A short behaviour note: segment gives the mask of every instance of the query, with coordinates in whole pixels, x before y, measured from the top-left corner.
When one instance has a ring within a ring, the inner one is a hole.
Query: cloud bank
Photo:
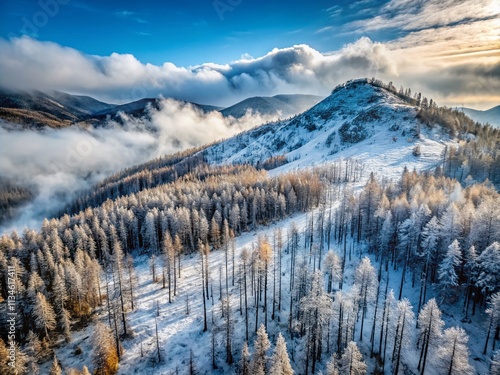
[[[365,36],[337,51],[322,53],[306,45],[296,45],[288,48],[276,49],[259,58],[246,58],[223,65],[211,63],[187,67],[179,67],[169,62],[159,65],[143,63],[130,54],[112,54],[108,56],[94,56],[50,42],[44,42],[25,37],[8,40],[0,39],[0,70],[2,74],[1,85],[14,89],[58,90],[76,94],[89,95],[108,102],[123,103],[146,97],[165,96],[198,103],[228,106],[252,96],[301,93],[306,94],[327,95],[334,86],[349,79],[373,76],[407,86],[419,91],[443,104],[477,104],[484,108],[498,104],[500,100],[500,77],[498,73],[500,46],[500,18],[479,11],[469,14],[475,21],[465,22],[463,17],[440,18],[436,2],[425,3],[421,8],[409,7],[407,11],[400,3],[397,7],[392,0],[381,14],[346,26],[363,33],[390,25],[400,25],[403,16],[412,19],[412,29],[398,39],[383,43],[373,41]],[[471,76],[462,71],[485,72],[474,78],[481,80],[481,85],[470,85]],[[454,91],[459,86],[460,92]]]
[[[123,125],[110,120],[105,127],[86,130],[75,127],[71,127],[57,130],[49,129],[42,131],[9,131],[0,126],[0,175],[19,183],[33,186],[37,192],[36,198],[22,209],[22,216],[0,228],[0,233],[13,230],[21,231],[25,226],[34,228],[39,226],[42,219],[56,213],[80,191],[89,188],[107,176],[122,169],[157,157],[231,136],[236,133],[274,119],[249,113],[241,119],[225,118],[218,112],[203,113],[191,105],[170,99],[161,102],[159,111],[150,107],[147,119],[136,119],[123,116]]]
[[[110,101],[126,102],[145,97],[166,96],[188,101],[221,105],[230,105],[249,96],[289,93],[327,94],[332,87],[349,78],[368,75],[393,75],[398,72],[384,45],[362,38],[334,53],[323,54],[306,45],[297,45],[289,48],[274,49],[263,57],[236,61],[225,65],[211,63],[185,68],[167,62],[160,66],[142,63],[132,55],[114,53],[109,56],[93,56],[50,42],[42,42],[26,37],[0,41],[0,70],[3,76],[2,85],[17,89],[59,90],[73,93],[86,94]]]

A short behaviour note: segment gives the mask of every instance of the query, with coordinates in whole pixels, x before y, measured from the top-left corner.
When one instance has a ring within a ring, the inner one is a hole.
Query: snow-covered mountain
[[[244,116],[249,111],[263,115],[278,116],[285,118],[298,114],[310,108],[319,102],[322,98],[322,97],[311,95],[303,95],[298,94],[294,95],[278,95],[271,97],[254,97],[246,99],[222,110],[221,113],[225,116],[231,116],[237,118]]]
[[[440,130],[427,128],[417,117],[418,109],[393,92],[373,84],[369,80],[363,79],[349,82],[336,88],[331,95],[307,111],[291,119],[264,125],[248,131],[208,148],[204,151],[209,161],[215,163],[263,163],[273,157],[284,156],[289,163],[281,169],[315,165],[330,160],[352,157],[368,162],[368,167],[374,171],[387,172],[387,168],[398,172],[403,165],[412,168],[428,168],[437,164],[448,137]],[[420,149],[418,153],[413,151],[417,145]]]
[[[484,124],[488,123],[493,126],[500,128],[500,105],[494,107],[487,110],[482,110],[484,111],[468,108],[463,108],[463,112],[474,120],[480,123]]]

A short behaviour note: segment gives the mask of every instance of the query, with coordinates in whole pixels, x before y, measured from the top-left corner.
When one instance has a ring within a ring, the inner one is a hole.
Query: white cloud
[[[429,0],[425,1],[405,0],[391,0],[381,8],[376,16],[360,20],[354,21],[349,25],[352,29],[357,29],[361,31],[369,31],[393,28],[397,28],[403,30],[418,30],[451,25],[463,22],[468,22],[485,19],[498,16],[500,10],[495,0]]]
[[[160,95],[196,102],[227,105],[253,95],[269,95],[281,93],[300,93],[325,94],[336,84],[347,79],[367,74],[366,69],[371,68],[370,74],[378,75],[394,71],[383,45],[364,38],[328,56],[322,54],[306,45],[299,45],[288,48],[274,50],[259,58],[247,56],[240,60],[224,65],[210,63],[186,68],[167,62],[160,66],[142,63],[132,55],[114,53],[109,56],[92,56],[49,42],[42,42],[25,37],[9,40],[0,40],[0,70],[3,76],[2,85],[12,88],[45,90],[54,89],[75,93],[92,95],[102,99],[123,102],[130,101],[146,96],[152,97]]]
[[[49,129],[42,131],[8,131],[0,125],[0,175],[21,184],[34,185],[37,191],[35,200],[22,209],[22,216],[13,222],[0,229],[0,233],[14,229],[22,230],[24,226],[35,227],[40,224],[40,220],[63,208],[64,204],[71,201],[77,192],[86,189],[113,173],[130,166],[138,164],[159,156],[201,145],[230,136],[275,118],[257,115],[249,113],[241,119],[225,118],[218,112],[203,113],[191,105],[169,99],[161,101],[159,110],[149,108],[148,119],[139,119],[123,117],[123,125],[111,121],[106,126],[87,130],[71,127],[57,130]]]
[[[8,40],[0,39],[0,68],[3,86],[20,89],[59,90],[77,94],[86,94],[108,102],[129,102],[144,97],[156,97],[160,95],[205,104],[227,106],[251,96],[293,93],[327,95],[334,86],[351,78],[375,76],[417,90],[443,104],[457,105],[452,101],[459,97],[461,103],[484,107],[498,105],[498,56],[500,52],[500,7],[496,0],[432,0],[426,1],[392,0],[379,9],[379,14],[339,27],[328,26],[317,31],[321,34],[335,31],[368,33],[390,28],[398,30],[402,36],[384,43],[375,42],[364,36],[334,52],[322,53],[306,45],[297,45],[287,48],[275,49],[260,58],[243,54],[240,60],[224,64],[207,63],[188,67],[180,67],[168,62],[156,65],[141,62],[134,55],[114,53],[108,56],[93,56],[49,42],[41,42],[27,37]],[[487,73],[475,79],[492,83],[475,86],[469,82],[475,76],[462,74],[463,70]],[[372,0],[360,0],[352,6],[359,12],[372,6]],[[480,91],[480,87],[489,87],[487,91]],[[462,92],[450,92],[459,88]],[[476,69],[480,64],[485,69]],[[336,7],[329,11],[341,9]]]

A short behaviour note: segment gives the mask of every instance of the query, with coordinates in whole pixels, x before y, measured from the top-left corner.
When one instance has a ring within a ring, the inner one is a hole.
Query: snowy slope
[[[128,313],[128,320],[134,337],[122,341],[124,351],[118,374],[122,375],[135,374],[187,374],[191,349],[195,366],[198,374],[235,374],[236,365],[230,366],[225,363],[224,349],[225,341],[219,289],[221,274],[223,294],[225,289],[225,256],[221,249],[210,254],[210,283],[213,294],[207,302],[208,322],[208,332],[203,332],[203,308],[200,273],[201,269],[199,254],[182,255],[182,275],[179,280],[178,294],[173,299],[172,303],[168,303],[168,289],[162,289],[161,279],[153,283],[149,263],[149,256],[135,256],[135,268],[137,279],[135,310]],[[271,320],[272,298],[272,262],[269,267],[269,283],[268,332],[273,350],[278,332],[286,336],[289,355],[295,358],[292,363],[297,375],[303,373],[304,344],[299,338],[291,339],[288,333],[290,272],[289,267],[291,255],[283,251],[283,272],[281,276],[283,300],[281,313],[277,309],[275,319]],[[447,308],[443,315],[446,328],[458,325],[462,326],[470,337],[469,345],[471,362],[476,368],[477,374],[487,375],[488,358],[482,354],[487,316],[480,310],[471,322],[462,322],[461,304]],[[92,372],[92,347],[90,338],[93,330],[92,325],[73,334],[73,341],[54,350],[64,368],[81,368],[86,364]],[[240,257],[243,250],[255,247],[258,236],[266,236],[271,242],[275,228],[282,228],[285,239],[287,229],[293,223],[298,227],[303,242],[303,232],[310,214],[297,214],[290,218],[267,227],[245,233],[237,238],[235,252],[236,268],[241,262]],[[232,284],[232,264],[229,260],[228,270],[231,310],[234,321],[233,354],[238,361],[245,338],[245,317],[240,312],[240,294],[238,280],[240,276],[236,270],[234,287]],[[367,255],[363,245],[359,246],[348,240],[348,248],[353,250],[347,258],[344,291],[348,293],[354,281],[354,271],[363,256]],[[370,357],[370,345],[369,338],[374,306],[368,308],[363,341],[358,343],[364,358],[369,365],[368,374],[373,373],[373,361]],[[255,335],[255,316],[254,297],[249,294],[249,344],[252,350]],[[402,296],[409,299],[415,311],[418,301],[418,288],[411,288],[411,279],[408,275]],[[401,268],[396,271],[390,267],[389,288],[397,293],[401,277]],[[416,369],[419,351],[415,348],[407,353],[406,362]],[[213,370],[210,352],[213,331],[215,336],[217,370]],[[157,362],[155,327],[158,323],[159,341],[162,360]],[[105,304],[95,317],[104,323],[108,320]],[[308,259],[309,254],[307,249],[301,247],[297,259]],[[341,257],[342,249],[334,242],[330,248]],[[49,373],[50,361],[41,366],[41,374]],[[426,375],[441,375],[438,370],[428,367]],[[84,351],[81,355],[73,353],[78,346]],[[379,267],[373,256],[369,256],[375,268]],[[327,354],[319,368],[325,372],[324,364],[327,358]],[[388,277],[384,272],[382,282],[383,288]],[[261,309],[259,324],[265,320]],[[186,297],[188,301],[190,313],[186,313]],[[429,299],[434,297],[434,292],[429,290]],[[360,327],[359,321],[356,326],[357,338]],[[156,318],[157,308],[160,314]]]
[[[205,151],[208,161],[214,163],[252,163],[263,162],[273,156],[285,155],[289,162],[272,173],[308,166],[345,158],[355,158],[366,163],[367,170],[377,173],[394,176],[399,175],[404,166],[421,170],[436,166],[444,148],[449,139],[438,130],[432,130],[423,125],[416,117],[416,109],[392,93],[382,88],[374,86],[364,80],[358,80],[339,87],[328,97],[311,109],[292,119],[265,125],[240,134],[209,148]],[[413,150],[416,145],[420,146],[421,156],[417,157],[413,155]]]

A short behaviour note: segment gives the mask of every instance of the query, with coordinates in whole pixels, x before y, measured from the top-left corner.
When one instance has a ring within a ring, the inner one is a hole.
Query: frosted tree
[[[457,268],[461,265],[461,253],[460,246],[457,240],[454,240],[449,246],[445,257],[441,263],[438,270],[439,286],[439,291],[443,301],[451,301],[455,295],[455,291],[458,284]]]
[[[170,304],[172,301],[172,278],[175,277],[175,272],[173,272],[175,263],[175,251],[173,242],[170,234],[167,230],[164,235],[162,250],[163,260],[163,286],[165,289],[166,279],[168,282],[168,298]],[[165,276],[165,268],[168,274]]]
[[[382,227],[379,233],[379,254],[381,254],[381,258],[380,261],[382,262],[386,261],[388,255],[389,245],[395,232],[392,214],[390,210],[386,210],[388,211],[384,213]]]
[[[268,242],[266,238],[259,238],[258,249],[259,259],[262,265],[262,270],[264,278],[264,311],[265,325],[267,328],[268,315],[267,310],[267,306],[268,272],[268,267],[269,263],[272,259],[272,248]]]
[[[71,338],[70,329],[70,323],[69,314],[65,307],[65,303],[67,299],[67,295],[64,283],[58,273],[56,271],[53,282],[52,295],[52,299],[54,302],[54,306],[57,318],[57,321],[59,328],[64,334],[67,342],[69,342]]]
[[[455,203],[453,201],[447,208],[440,218],[439,222],[441,227],[441,239],[444,244],[450,243],[460,236],[461,232],[460,219],[460,213]]]
[[[339,372],[338,367],[336,363],[336,354],[332,354],[330,361],[327,363],[326,368],[326,375],[339,375]]]
[[[421,285],[419,301],[419,309],[426,299],[427,285],[436,257],[436,251],[440,236],[440,226],[437,218],[434,215],[424,227],[421,237],[422,237],[420,255],[424,260],[424,265],[422,269],[421,280]]]
[[[465,268],[464,266],[465,273],[467,280],[467,287],[464,304],[465,316],[466,320],[468,318],[469,308],[471,298],[476,287],[477,279],[477,258],[478,256],[476,251],[475,246],[472,245],[466,253]]]
[[[477,259],[477,270],[478,274],[477,285],[483,294],[488,295],[497,291],[500,289],[500,242],[494,242],[481,253]]]
[[[248,346],[246,341],[245,340],[242,350],[240,363],[241,375],[251,375],[250,366],[250,354]]]
[[[252,374],[263,374],[266,372],[267,356],[267,352],[270,347],[270,342],[264,325],[262,323],[257,331],[257,336],[254,343],[254,351],[251,368],[252,368]]]
[[[403,300],[397,302],[397,308],[395,325],[394,330],[394,344],[392,356],[392,360],[394,365],[394,373],[398,375],[402,357],[405,352],[411,345],[412,330],[414,323],[414,315],[411,304],[408,299],[404,298]]]
[[[334,251],[330,250],[325,256],[324,265],[324,273],[328,276],[327,291],[329,293],[331,293],[333,288],[333,283],[340,283],[342,279],[342,264],[340,259],[338,255]]]
[[[53,308],[42,293],[38,292],[36,296],[35,305],[33,311],[33,316],[35,325],[39,330],[43,331],[48,340],[50,339],[49,335],[49,331],[54,330],[56,327],[55,313]]]
[[[93,354],[92,360],[94,368],[94,375],[113,375],[118,371],[119,349],[114,341],[112,333],[109,327],[99,322],[95,326],[92,338]]]
[[[38,335],[34,333],[31,329],[28,333],[26,340],[27,340],[27,344],[25,348],[26,352],[26,354],[30,356],[34,361],[38,361],[39,358],[40,360],[40,356],[42,349],[42,344],[38,337]]]
[[[149,247],[150,251],[154,254],[158,253],[158,237],[157,232],[156,219],[154,213],[151,211],[146,214],[145,221],[145,238]]]
[[[360,333],[360,341],[362,341],[363,330],[364,326],[364,322],[368,304],[376,299],[376,295],[378,283],[376,273],[374,268],[371,263],[370,259],[368,257],[364,257],[355,272],[355,283],[359,285],[360,291],[361,324]]]
[[[127,333],[127,324],[126,315],[125,302],[127,298],[124,280],[124,274],[123,270],[124,266],[123,259],[123,254],[121,246],[119,241],[115,240],[113,246],[113,262],[112,262],[116,276],[115,287],[117,295],[117,298],[119,298],[120,306],[120,312],[122,323],[123,333],[126,337]]]
[[[331,317],[332,305],[331,297],[323,291],[323,275],[321,271],[317,270],[313,275],[311,289],[310,293],[303,297],[300,301],[300,310],[302,313],[302,319],[307,333],[306,344],[305,372],[307,375],[309,364],[309,360],[312,359],[312,373],[315,373],[317,360],[321,360],[321,354],[322,350],[321,345],[323,338],[323,333],[328,323],[328,319]]]
[[[442,314],[437,304],[435,299],[430,299],[423,307],[418,316],[418,322],[420,338],[419,340],[421,348],[420,358],[419,360],[418,369],[421,370],[421,374],[424,374],[427,361],[427,357],[430,347],[433,354],[439,346],[442,335],[442,331],[444,323],[441,317]]]
[[[438,360],[436,364],[439,370],[439,373],[445,375],[471,375],[475,373],[472,367],[468,362],[469,354],[467,347],[468,337],[464,330],[459,327],[452,327],[444,330],[443,340],[437,352],[437,356]]]
[[[488,343],[492,332],[496,335],[500,327],[500,291],[491,296],[488,305],[486,312],[489,316],[489,322],[487,335],[485,344],[483,354],[486,354],[487,350]],[[493,346],[492,350],[495,350],[495,337],[493,339]]]
[[[395,299],[393,290],[391,289],[386,295],[384,303],[381,326],[379,344],[379,352],[382,358],[382,362],[385,367],[386,360],[387,345],[390,328],[390,323],[393,319],[395,306]]]
[[[62,370],[58,360],[56,356],[54,354],[54,358],[52,364],[52,365],[49,371],[49,375],[62,375]]]
[[[362,375],[366,374],[367,366],[364,362],[361,354],[355,342],[351,340],[348,344],[341,358],[340,363],[342,374],[351,375]]]
[[[14,346],[13,351],[15,351],[15,357],[14,366],[11,365],[10,356],[12,348],[8,348],[2,338],[0,338],[0,374],[13,375],[26,374],[28,369],[27,367],[28,361],[28,357],[20,348],[18,343],[16,342]]]
[[[500,350],[496,352],[495,352],[492,359],[490,369],[489,375],[500,375]]]
[[[271,359],[271,367],[269,373],[271,375],[292,375],[294,372],[291,366],[286,346],[286,343],[281,333],[279,333],[276,344],[276,346]]]
[[[344,292],[340,291],[336,291],[334,295],[333,302],[333,309],[332,320],[334,323],[333,331],[336,332],[336,336],[337,354],[340,355],[345,345],[343,339],[344,335],[343,334],[345,323],[344,323],[347,313],[351,306],[351,301],[347,297]]]

